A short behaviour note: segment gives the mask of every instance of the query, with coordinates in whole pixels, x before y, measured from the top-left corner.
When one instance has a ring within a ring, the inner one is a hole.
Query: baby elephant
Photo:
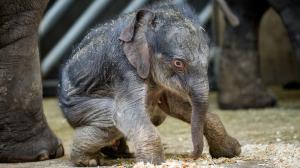
[[[99,151],[105,147],[115,145],[115,142],[124,137],[133,142],[137,161],[149,162],[158,164],[164,161],[164,154],[159,134],[151,120],[155,114],[154,109],[159,108],[161,113],[172,113],[171,108],[183,101],[187,101],[189,106],[184,113],[175,111],[173,116],[184,119],[191,124],[192,139],[194,148],[193,155],[195,159],[201,155],[203,148],[203,135],[206,131],[207,138],[219,134],[214,128],[213,120],[206,121],[208,104],[208,90],[207,67],[208,47],[204,33],[197,20],[197,16],[193,14],[188,7],[179,7],[173,4],[158,4],[120,17],[91,31],[83,40],[62,69],[59,87],[59,97],[60,105],[68,121],[75,130],[74,140],[70,159],[77,165],[92,166],[99,164],[100,155]],[[226,134],[213,138],[208,138],[209,143],[215,145],[216,156],[225,156],[232,157],[240,152],[238,142],[229,136],[222,130]],[[169,105],[172,100],[168,101],[168,95],[173,95],[169,98],[179,97],[175,105]],[[218,118],[217,123],[221,124]]]

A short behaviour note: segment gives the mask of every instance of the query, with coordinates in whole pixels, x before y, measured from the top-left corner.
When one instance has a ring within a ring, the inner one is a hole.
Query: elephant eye
[[[184,61],[183,61],[179,59],[173,59],[172,61],[172,65],[173,67],[176,71],[181,72],[185,71],[185,69],[186,65],[185,65]]]

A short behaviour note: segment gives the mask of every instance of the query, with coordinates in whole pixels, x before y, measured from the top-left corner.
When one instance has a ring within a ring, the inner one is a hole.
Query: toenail
[[[94,159],[90,160],[89,161],[89,166],[97,166],[97,161]]]
[[[56,153],[55,158],[56,158],[60,157],[64,155],[64,149],[62,144],[61,143],[56,151]]]
[[[47,151],[42,151],[38,156],[38,160],[41,161],[50,159],[49,158],[49,156]]]

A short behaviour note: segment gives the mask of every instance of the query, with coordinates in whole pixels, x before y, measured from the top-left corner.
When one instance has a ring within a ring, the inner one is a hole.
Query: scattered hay
[[[212,159],[209,154],[206,153],[202,155],[202,157],[196,161],[190,160],[192,159],[176,160],[170,159],[161,165],[156,166],[152,164],[148,163],[137,163],[132,167],[137,168],[197,168],[206,167],[210,168],[229,167],[239,167],[239,166],[243,167],[247,166],[264,167],[270,167],[291,168],[300,165],[300,146],[292,144],[250,144],[242,146],[242,152],[241,156],[229,159],[227,158]]]
[[[299,166],[300,164],[300,147],[299,145],[291,144],[256,144],[254,145],[246,145],[242,148],[243,152],[242,156],[239,158],[246,160],[260,160],[266,162],[261,164],[263,165],[261,166],[282,167],[291,167]]]

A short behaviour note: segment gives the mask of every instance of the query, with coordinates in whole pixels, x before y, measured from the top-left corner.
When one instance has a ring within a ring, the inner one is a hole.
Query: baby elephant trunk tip
[[[201,156],[202,152],[202,150],[196,149],[195,148],[192,154],[192,158],[195,160],[196,160]]]
[[[193,128],[192,130],[192,134],[193,146],[194,148],[192,153],[192,157],[194,160],[198,159],[201,155],[203,151],[203,135],[200,130],[200,133],[193,133]],[[196,131],[199,131],[199,127],[198,130]]]
[[[198,113],[200,112],[196,112],[192,113],[191,131],[192,133],[193,150],[192,157],[193,159],[197,159],[201,156],[203,149],[203,126],[204,126],[202,117],[204,116],[200,116],[203,115]]]

